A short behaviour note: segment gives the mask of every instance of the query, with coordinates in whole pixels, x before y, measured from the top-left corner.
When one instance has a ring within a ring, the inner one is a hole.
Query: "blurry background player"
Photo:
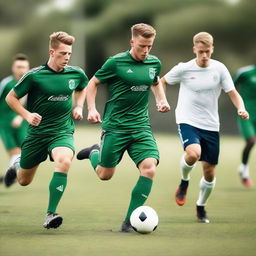
[[[249,159],[249,155],[255,143],[256,127],[256,68],[256,65],[247,66],[239,69],[235,75],[233,79],[235,84],[238,89],[240,94],[244,101],[245,106],[250,115],[250,120],[243,120],[242,118],[238,118],[238,125],[240,129],[242,135],[245,140],[245,146],[242,152],[242,162],[238,168],[239,176],[240,174],[242,184],[247,187],[252,187],[253,183],[250,177],[248,161]]]
[[[130,216],[134,209],[144,204],[150,192],[152,185],[152,180],[154,176],[159,159],[159,154],[156,143],[151,130],[148,113],[148,109],[150,90],[152,89],[155,95],[158,112],[164,112],[169,111],[170,107],[166,99],[162,86],[159,82],[159,76],[161,65],[159,60],[154,56],[148,55],[153,45],[156,33],[154,28],[146,24],[137,24],[131,27],[132,37],[130,41],[131,50],[121,53],[109,58],[90,81],[87,88],[88,120],[93,123],[101,122],[101,118],[95,106],[95,99],[98,85],[107,83],[110,97],[105,106],[102,127],[103,129],[100,148],[97,144],[83,150],[78,153],[77,158],[82,159],[89,158],[93,167],[101,180],[110,180],[114,174],[116,167],[121,160],[123,155],[126,150],[140,171],[140,176],[137,183],[132,192],[131,199],[128,211],[120,230],[122,232],[133,232],[130,222]]]
[[[5,177],[5,184],[11,184],[16,178],[21,185],[25,186],[31,183],[38,167],[40,163],[46,160],[48,154],[55,164],[55,170],[49,186],[49,202],[47,212],[43,226],[46,228],[56,228],[62,224],[62,217],[56,213],[57,206],[65,190],[67,182],[67,176],[74,154],[74,141],[73,137],[74,129],[74,121],[71,116],[80,121],[83,117],[82,114],[83,106],[86,94],[86,86],[88,79],[83,70],[77,67],[67,65],[70,59],[72,51],[72,45],[75,39],[71,36],[64,32],[57,32],[50,35],[49,54],[49,60],[46,64],[31,70],[19,81],[6,97],[7,102],[13,110],[20,114],[30,124],[28,128],[27,136],[22,145],[21,158],[15,161],[14,165],[7,170]],[[19,99],[25,95],[28,95],[27,104],[27,110],[20,103]],[[72,97],[74,91],[76,100],[72,111]]]
[[[213,51],[213,38],[208,32],[200,32],[194,36],[193,41],[194,44],[193,51],[197,58],[185,63],[180,63],[171,69],[162,79],[164,87],[166,87],[166,83],[171,84],[180,83],[180,87],[177,107],[175,112],[178,129],[185,153],[182,157],[181,162],[181,173],[182,177],[181,182],[176,192],[175,197],[177,204],[181,206],[185,203],[187,190],[190,178],[189,174],[197,161],[202,161],[203,175],[200,182],[200,191],[196,206],[198,221],[208,223],[209,221],[204,207],[215,185],[215,169],[218,162],[219,150],[219,127],[218,104],[218,98],[222,89],[227,93],[237,110],[238,115],[245,119],[249,117],[241,97],[235,88],[231,77],[225,65],[211,58]]]
[[[22,117],[12,110],[6,102],[5,98],[9,92],[15,85],[20,78],[29,70],[29,61],[27,56],[21,53],[14,56],[12,66],[12,75],[9,76],[3,79],[0,83],[0,135],[4,146],[8,153],[10,157],[9,166],[12,166],[16,159],[20,156],[21,150],[21,144],[25,138],[26,134],[27,124]],[[24,104],[25,99],[22,99]],[[6,184],[8,186],[12,184]],[[3,167],[3,165],[0,166]]]

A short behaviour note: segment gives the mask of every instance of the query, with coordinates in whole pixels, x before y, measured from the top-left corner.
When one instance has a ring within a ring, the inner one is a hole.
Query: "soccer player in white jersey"
[[[200,182],[200,190],[198,199],[196,203],[197,217],[198,221],[204,223],[210,223],[206,213],[205,206],[210,195],[216,183],[215,172],[219,154],[219,128],[218,99],[222,89],[227,93],[237,110],[237,114],[242,118],[247,120],[249,115],[245,108],[243,101],[241,97],[235,88],[231,77],[225,65],[218,61],[210,58],[213,52],[213,38],[208,32],[200,32],[193,37],[193,52],[197,57],[185,63],[180,63],[174,67],[161,79],[165,88],[167,84],[173,84],[180,83],[180,88],[177,106],[175,111],[178,130],[183,146],[185,152],[181,159],[181,182],[175,194],[176,203],[181,206],[184,205],[190,178],[190,173],[197,161],[202,161],[203,176]]]

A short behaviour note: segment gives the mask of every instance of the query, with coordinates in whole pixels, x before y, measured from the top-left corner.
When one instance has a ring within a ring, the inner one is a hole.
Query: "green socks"
[[[55,213],[56,211],[57,206],[63,194],[67,184],[67,174],[65,173],[58,172],[54,172],[52,179],[49,185],[49,193],[50,191],[48,208],[47,212],[51,212]]]
[[[131,215],[133,211],[134,210],[138,207],[143,205],[147,198],[151,190],[152,184],[152,179],[142,176],[140,176],[137,183],[134,188],[131,195],[131,199],[127,214],[125,220],[125,221],[129,221]]]
[[[99,162],[99,151],[95,151],[90,155],[90,159],[89,157],[92,166],[94,170],[95,170]]]

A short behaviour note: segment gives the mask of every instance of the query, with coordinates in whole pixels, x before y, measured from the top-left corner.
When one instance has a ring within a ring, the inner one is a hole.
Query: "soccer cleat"
[[[242,178],[241,176],[241,181],[244,186],[247,187],[252,187],[253,185],[253,183],[251,178]]]
[[[197,213],[197,218],[198,222],[203,223],[208,223],[210,222],[207,216],[207,214],[204,208],[204,206],[198,206],[196,207]]]
[[[179,206],[183,206],[184,205],[186,201],[186,197],[188,185],[188,181],[186,181],[182,180],[181,183],[177,189],[175,194],[175,198],[176,202]]]
[[[15,178],[17,177],[16,170],[14,166],[10,166],[7,170],[4,176],[4,183],[6,187],[9,187],[16,182],[17,179]]]
[[[82,150],[78,152],[77,157],[78,160],[88,159],[90,157],[91,153],[95,151],[99,151],[100,150],[100,146],[97,144],[95,144],[90,147],[83,149]]]
[[[136,232],[131,225],[130,221],[128,220],[129,221],[125,221],[123,222],[119,231],[125,233],[134,233]]]
[[[43,223],[44,228],[51,229],[49,228],[54,228],[54,229],[59,227],[62,223],[63,222],[63,218],[59,215],[56,213],[47,213],[46,215],[44,225]]]

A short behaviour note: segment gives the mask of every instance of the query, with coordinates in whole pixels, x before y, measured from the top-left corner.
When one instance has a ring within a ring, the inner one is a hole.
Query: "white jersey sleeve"
[[[182,68],[182,63],[181,63],[177,65],[172,68],[164,77],[164,78],[168,84],[172,84],[179,83],[181,82]]]
[[[220,69],[221,79],[220,83],[221,83],[223,89],[226,93],[234,89],[235,89],[235,87],[231,76],[228,70],[224,64],[220,63]]]

